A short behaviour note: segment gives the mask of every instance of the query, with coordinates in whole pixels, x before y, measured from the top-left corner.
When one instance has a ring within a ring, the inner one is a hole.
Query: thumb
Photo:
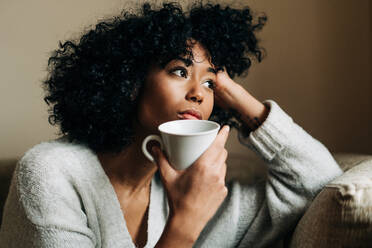
[[[172,182],[176,179],[177,175],[177,171],[173,168],[171,166],[164,154],[159,148],[160,147],[153,146],[152,148],[152,152],[156,163],[160,171],[162,178],[163,182],[166,183]]]

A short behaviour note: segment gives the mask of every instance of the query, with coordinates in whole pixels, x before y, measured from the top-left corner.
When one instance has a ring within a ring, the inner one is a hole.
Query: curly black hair
[[[254,22],[250,8],[235,9],[230,7],[223,7],[219,4],[197,2],[191,5],[188,11],[184,12],[178,3],[163,3],[161,8],[156,9],[149,3],[144,3],[136,14],[123,11],[121,15],[98,23],[95,27],[87,32],[77,41],[70,40],[63,43],[59,42],[59,46],[48,60],[48,78],[42,83],[47,95],[43,98],[49,106],[49,124],[60,126],[60,134],[67,135],[70,141],[77,141],[85,144],[95,152],[119,152],[133,141],[134,136],[133,119],[136,115],[136,108],[146,75],[153,62],[163,67],[172,60],[181,56],[191,56],[190,38],[201,43],[209,53],[209,61],[219,69],[225,68],[230,77],[239,76],[251,66],[251,59],[262,60],[264,50],[259,47],[255,32],[263,27],[266,21],[266,15],[259,16]],[[227,124],[237,128],[239,124],[234,119],[234,112],[222,109],[215,104],[210,119],[218,122],[222,125]]]

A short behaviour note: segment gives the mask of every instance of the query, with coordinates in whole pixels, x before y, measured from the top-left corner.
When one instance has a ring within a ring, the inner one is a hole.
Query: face
[[[161,124],[168,121],[182,119],[200,119],[207,120],[212,112],[214,101],[213,85],[216,79],[216,71],[213,65],[210,64],[207,57],[207,52],[198,42],[192,47],[193,61],[188,61],[184,58],[172,60],[163,68],[156,66],[151,68],[146,79],[144,91],[139,103],[138,116],[139,125],[148,132],[158,132],[157,127]],[[187,62],[191,62],[190,66]]]

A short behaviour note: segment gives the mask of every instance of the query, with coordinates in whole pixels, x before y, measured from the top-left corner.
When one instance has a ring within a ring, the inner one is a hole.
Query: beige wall
[[[309,1],[287,0],[251,0],[246,2],[255,10],[266,12],[270,20],[260,34],[262,44],[269,54],[262,63],[253,66],[247,77],[238,79],[258,100],[273,99],[301,126],[313,136],[322,142],[333,152],[357,152],[372,153],[372,52],[371,48],[372,40],[372,9],[371,2],[367,0],[352,1],[348,0],[315,0]],[[22,0],[18,1],[4,0],[0,2],[0,75],[0,158],[8,158],[22,155],[27,149],[41,141],[54,138],[57,130],[48,124],[46,106],[42,99],[43,95],[40,83],[46,75],[46,62],[52,49],[56,48],[58,41],[77,36],[83,28],[95,23],[97,19],[117,13],[124,5],[123,1],[116,0],[62,1]],[[239,145],[233,132],[229,140],[228,147],[233,152],[241,153],[247,151]]]
[[[250,89],[261,100],[269,98],[275,99],[293,118],[298,124],[323,143],[333,152],[363,152],[372,154],[372,70],[371,49],[372,44],[371,33],[372,24],[371,13],[371,1],[328,0],[304,1],[287,0],[273,1],[250,1],[252,7],[266,12],[270,19],[260,36],[268,52],[266,60],[252,68],[250,74],[244,81],[246,88]]]

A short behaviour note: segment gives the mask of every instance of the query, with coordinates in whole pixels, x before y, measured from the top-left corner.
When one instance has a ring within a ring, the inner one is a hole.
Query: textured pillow
[[[347,170],[344,174],[327,185],[317,196],[298,224],[295,230],[290,243],[290,248],[307,248],[314,247],[318,248],[349,247],[372,247],[372,159],[370,155],[369,158],[359,161],[357,165]]]

